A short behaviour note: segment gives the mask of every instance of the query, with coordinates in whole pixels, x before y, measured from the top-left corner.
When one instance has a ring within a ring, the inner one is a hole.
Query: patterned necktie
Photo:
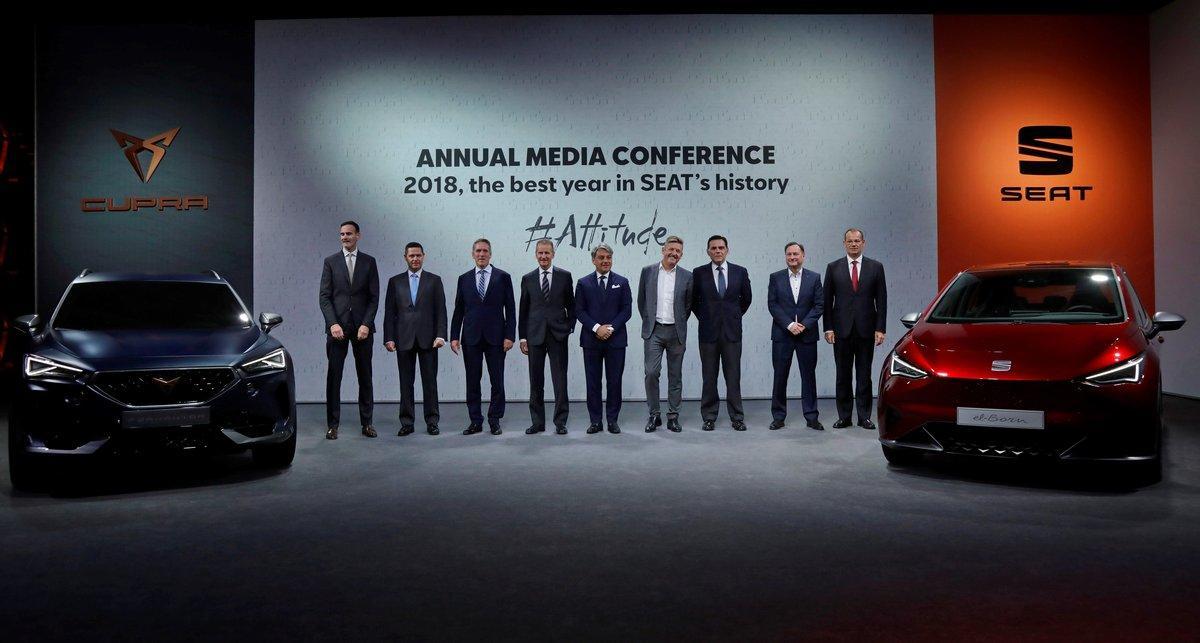
[[[485,287],[485,278],[486,272],[483,270],[478,270],[478,276],[477,291],[480,299],[484,299],[486,290]]]
[[[347,254],[346,259],[349,280],[352,284],[354,273],[354,266],[355,254]]]
[[[544,300],[548,302],[550,297],[549,275],[549,271],[543,271],[542,274],[541,285],[541,289],[543,296]]]
[[[853,259],[852,264],[851,275],[852,285],[852,289],[857,293],[859,280],[858,261]]]
[[[717,288],[719,297],[723,297],[726,291],[727,283],[723,270],[723,266],[717,266]]]
[[[411,302],[414,306],[417,295],[417,291],[419,287],[419,276],[415,273],[410,273],[411,280],[410,281],[410,292]]]

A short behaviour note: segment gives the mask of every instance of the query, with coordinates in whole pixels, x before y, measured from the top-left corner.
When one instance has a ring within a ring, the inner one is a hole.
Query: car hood
[[[980,323],[972,324],[936,324],[923,322],[914,329],[911,339],[920,366],[944,377],[1007,380],[1065,380],[1092,373],[1133,357],[1146,349],[1145,336],[1131,323],[1101,324]],[[1011,361],[1011,371],[993,371],[993,361]]]
[[[91,368],[98,370],[210,366],[233,365],[241,360],[244,354],[265,338],[257,327],[224,330],[114,331],[53,330],[52,338],[59,349],[75,357]]]

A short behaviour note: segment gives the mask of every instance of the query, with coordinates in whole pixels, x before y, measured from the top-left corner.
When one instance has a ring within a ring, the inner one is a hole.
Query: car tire
[[[297,442],[297,433],[294,429],[292,435],[284,442],[277,444],[260,446],[253,449],[252,454],[255,465],[264,468],[285,468],[291,465],[294,459]]]
[[[900,466],[909,466],[914,465],[920,462],[923,454],[920,451],[902,448],[890,447],[881,444],[882,451],[885,458],[889,464]]]
[[[25,433],[20,427],[15,411],[9,415],[8,436],[8,460],[11,484],[14,489],[21,491],[38,491],[45,487],[47,478],[44,470],[24,451]]]

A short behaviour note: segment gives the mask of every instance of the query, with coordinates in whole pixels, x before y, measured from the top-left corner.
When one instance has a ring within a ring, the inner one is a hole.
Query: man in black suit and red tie
[[[345,361],[348,351],[352,346],[359,388],[358,403],[363,436],[373,438],[378,435],[372,425],[373,405],[373,392],[371,359],[373,348],[371,340],[378,306],[379,278],[375,258],[358,250],[357,245],[361,238],[360,226],[354,221],[346,221],[338,227],[342,250],[325,258],[320,286],[319,301],[325,324],[328,365],[326,395],[327,419],[327,439],[337,439],[340,421],[341,385]]]
[[[437,382],[438,359],[437,350],[446,344],[447,326],[447,313],[443,283],[439,275],[423,270],[425,254],[421,243],[411,242],[405,248],[405,258],[408,270],[392,277],[386,289],[384,330],[385,348],[397,355],[400,384],[399,437],[414,433],[415,413],[414,385],[418,363],[422,382],[424,419],[429,435],[439,435],[439,406]]]
[[[883,264],[864,256],[865,237],[861,229],[851,228],[844,233],[845,256],[829,263],[825,274],[823,323],[826,341],[834,346],[836,373],[836,400],[839,419],[833,425],[834,429],[850,427],[852,409],[857,411],[858,426],[870,430],[877,428],[871,419],[873,389],[871,373],[874,349],[885,341],[885,327],[887,308],[886,280]],[[851,376],[854,371],[855,386],[851,394]]]
[[[567,388],[567,374],[568,358],[567,337],[573,332],[575,321],[575,305],[572,274],[552,265],[555,254],[554,242],[543,238],[535,245],[535,258],[539,267],[522,276],[518,326],[521,352],[529,356],[530,395],[529,401],[531,424],[525,433],[534,434],[545,431],[544,373],[546,360],[549,356],[555,403],[553,421],[558,435],[566,435],[569,403]]]
[[[467,401],[471,422],[463,433],[467,435],[482,432],[483,417],[481,409],[481,383],[483,364],[486,359],[491,387],[491,393],[487,416],[490,431],[494,436],[502,433],[500,422],[505,410],[504,367],[505,353],[514,346],[517,314],[512,282],[509,274],[491,265],[491,242],[482,238],[474,242],[472,250],[475,267],[458,278],[456,298],[451,324],[451,349],[456,355],[462,350],[467,381]]]

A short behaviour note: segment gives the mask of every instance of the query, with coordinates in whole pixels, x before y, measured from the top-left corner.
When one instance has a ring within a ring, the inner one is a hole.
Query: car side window
[[[1126,283],[1131,300],[1130,302],[1137,325],[1144,331],[1148,332],[1152,324],[1152,320],[1144,309],[1133,285],[1127,274],[1122,271],[1122,276]]]

